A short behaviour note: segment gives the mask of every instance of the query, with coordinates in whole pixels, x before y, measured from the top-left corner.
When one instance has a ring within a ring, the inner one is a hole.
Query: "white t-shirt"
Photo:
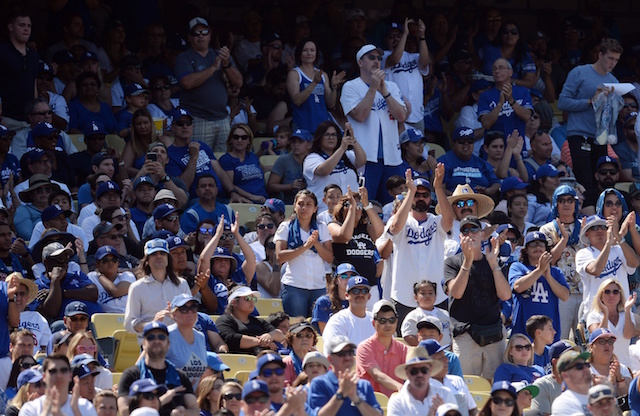
[[[331,339],[336,336],[340,335],[344,335],[353,343],[357,345],[361,342],[374,335],[376,331],[373,325],[373,315],[370,311],[366,311],[365,317],[361,318],[353,314],[348,307],[331,316],[328,321],[322,334],[323,339]],[[324,353],[327,357],[331,354],[327,347],[329,343],[325,343]]]
[[[86,253],[88,251],[89,241],[83,229],[75,224],[68,224],[66,232],[71,234],[76,237],[81,239],[83,243],[83,247]],[[35,226],[30,239],[29,244],[29,248],[32,249],[35,244],[39,241],[42,234],[46,229],[40,220]]]
[[[595,261],[600,254],[600,250],[592,246],[581,249],[576,253],[575,263],[577,272],[581,278],[583,286],[583,314],[587,314],[593,299],[596,295],[599,287],[602,282],[609,278],[613,278],[619,282],[624,292],[624,296],[629,296],[628,274],[633,274],[636,269],[628,266],[623,252],[620,246],[616,245],[611,247],[608,259],[605,267],[600,276],[594,276],[586,272],[586,268],[591,262]]]
[[[607,329],[614,335],[616,336],[616,340],[614,344],[614,353],[617,357],[620,363],[621,363],[628,367],[631,366],[631,359],[629,353],[630,339],[625,339],[623,333],[625,322],[625,312],[619,312],[618,324],[614,326],[611,321],[608,321]],[[594,324],[594,323],[599,325],[602,321],[603,317],[602,313],[595,311],[591,311],[587,316],[587,328]],[[634,314],[631,312],[631,321],[635,324]]]
[[[573,416],[580,415],[591,416],[591,412],[587,409],[588,399],[588,395],[579,394],[570,390],[565,390],[562,394],[553,401],[551,414],[554,416]]]
[[[316,169],[326,161],[322,156],[316,153],[310,153],[305,159],[303,163],[303,175],[308,185],[307,189],[314,193],[318,201],[318,212],[326,210],[327,206],[323,200],[324,191],[325,187],[331,184],[337,184],[341,189],[343,194],[347,194],[349,185],[352,191],[358,189],[358,175],[354,170],[345,166],[341,168],[336,167],[328,176],[319,176],[315,174]],[[352,150],[345,153],[350,162],[355,164],[355,154]]]
[[[402,323],[401,328],[401,333],[403,337],[410,335],[416,335],[418,331],[417,330],[416,324],[424,318],[428,316],[433,316],[439,319],[443,327],[443,335],[442,339],[439,343],[442,345],[447,345],[451,344],[451,332],[450,317],[448,312],[439,308],[435,307],[430,311],[418,307],[410,312],[409,312]]]
[[[69,110],[68,105],[64,97],[58,94],[49,91],[49,105],[52,111],[58,116],[68,122],[69,120]]]
[[[281,279],[281,283],[298,288],[311,290],[322,289],[326,287],[324,260],[316,253],[312,250],[308,249],[292,260],[286,263],[287,267]],[[274,242],[281,241],[288,241],[289,227],[290,221],[286,221],[281,223],[274,237]],[[319,241],[324,243],[332,240],[326,224],[321,222],[317,222],[319,234]],[[300,235],[303,243],[308,240],[310,233],[300,228]]]
[[[359,77],[344,84],[340,101],[348,120],[353,128],[355,137],[363,148],[369,162],[378,163],[378,146],[380,134],[382,134],[384,164],[388,166],[396,166],[402,163],[398,131],[398,122],[390,114],[387,103],[380,92],[376,91],[370,114],[363,122],[359,122],[349,114],[363,99],[370,87]],[[398,87],[394,82],[385,81],[388,91],[397,102],[405,106]]]
[[[19,416],[40,416],[44,406],[44,400],[47,396],[42,396],[34,400],[24,403],[19,413]],[[91,402],[83,398],[78,398],[78,405],[80,412],[83,416],[97,416],[97,413]],[[69,394],[65,403],[60,409],[62,414],[67,415],[74,415],[73,411],[71,407],[71,394]]]
[[[124,313],[126,308],[127,299],[128,295],[124,295],[120,297],[115,298],[109,294],[99,281],[98,275],[97,271],[92,271],[86,276],[97,286],[99,295],[98,298],[98,302],[105,313]],[[124,281],[133,284],[136,280],[135,276],[130,271],[124,271],[126,272],[119,273],[113,282],[115,286]]]
[[[392,263],[391,298],[406,306],[417,307],[413,292],[413,285],[421,280],[427,280],[436,284],[436,305],[447,299],[441,284],[444,276],[444,243],[447,235],[441,225],[442,217],[429,214],[426,221],[419,223],[410,212],[402,230],[396,235],[390,237],[394,243],[394,250],[391,256]],[[385,233],[390,234],[388,229],[393,220],[391,218],[385,229]]]
[[[459,116],[454,122],[454,127],[457,128],[464,127],[468,127],[474,129],[474,130],[482,127],[482,124],[478,120],[478,104],[474,103],[473,105],[469,105],[462,107],[460,111]],[[477,139],[474,145],[473,155],[480,156],[480,150],[484,143],[484,139]]]
[[[265,260],[266,256],[264,245],[258,240],[252,241],[249,245],[253,251],[256,258],[256,264],[261,262]]]
[[[423,76],[429,75],[429,68],[423,69],[419,68],[419,64],[420,54],[403,51],[401,58],[397,64],[389,68],[385,68],[387,58],[391,55],[393,51],[384,51],[382,65],[386,75],[385,82],[391,81],[397,84],[403,98],[408,100],[411,105],[412,111],[406,121],[410,123],[416,123],[422,121],[424,117],[424,111]]]
[[[468,411],[478,407],[477,406],[463,378],[455,375],[451,375],[447,374],[443,379],[443,385],[451,390],[461,411],[462,415],[468,414]]]
[[[20,313],[20,321],[19,328],[29,329],[35,335],[34,346],[34,351],[33,355],[40,351],[45,351],[48,342],[52,334],[48,322],[39,312],[26,310]]]
[[[441,397],[445,403],[449,403],[456,404],[457,402],[455,397],[451,390],[435,380],[429,379],[429,391],[427,397],[422,401],[415,399],[408,390],[409,381],[406,381],[398,393],[391,396],[388,403],[386,416],[428,415],[433,398],[437,395]]]

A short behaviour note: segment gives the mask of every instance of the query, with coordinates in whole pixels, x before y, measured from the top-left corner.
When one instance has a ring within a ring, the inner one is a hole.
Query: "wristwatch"
[[[167,175],[163,177],[160,181],[164,183],[171,181],[171,177],[168,175]]]
[[[339,391],[335,396],[337,400],[345,400],[346,397],[341,393]]]
[[[374,207],[373,206],[373,205],[370,201],[368,205],[364,207],[365,212],[366,211]]]

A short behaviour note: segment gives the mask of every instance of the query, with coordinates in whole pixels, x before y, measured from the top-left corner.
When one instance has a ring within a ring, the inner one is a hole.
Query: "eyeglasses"
[[[177,215],[171,215],[164,218],[162,219],[170,222],[174,222],[179,220],[179,216]]]
[[[358,295],[362,294],[365,295],[369,293],[371,289],[367,288],[353,288],[355,289],[351,289],[348,293],[352,295]]]
[[[273,376],[274,375],[280,376],[284,375],[284,369],[282,368],[277,368],[273,369],[266,369],[261,372],[261,377],[265,378],[269,378]]]
[[[275,228],[275,224],[274,223],[271,223],[267,224],[261,224],[257,225],[257,228],[260,230],[264,230],[266,228],[270,229],[270,230]]]
[[[70,372],[70,368],[68,367],[64,367],[59,369],[55,368],[49,368],[47,371],[49,374],[54,375],[58,373],[59,372],[62,374],[67,374]]]
[[[127,214],[122,214],[120,215],[119,215],[112,217],[112,220],[125,221],[129,219]]]
[[[273,44],[267,46],[269,47],[276,50],[282,49],[282,45],[275,43],[277,44]]]
[[[398,321],[397,317],[391,317],[389,318],[377,318],[376,321],[377,321],[382,325],[384,325],[388,323],[390,324],[394,324]]]
[[[587,362],[579,362],[573,366],[566,370],[575,369],[580,371],[586,368],[587,369],[591,368],[591,364]]]
[[[429,373],[430,369],[428,366],[423,366],[421,367],[412,367],[409,372],[409,373],[411,376],[415,376],[419,373],[426,375]]]
[[[378,61],[382,61],[382,57],[379,55],[370,54],[366,56],[369,60],[373,61],[377,60]]]
[[[23,369],[28,369],[38,364],[35,362],[31,362],[25,361],[19,364],[19,366]]]
[[[457,201],[455,206],[458,208],[464,208],[465,206],[469,207],[473,207],[475,204],[475,200],[471,199],[465,201],[461,201],[463,200]]]
[[[247,140],[249,139],[249,135],[241,135],[233,134],[231,137],[232,140]]]
[[[199,230],[200,234],[211,235],[215,234],[214,233],[214,228],[206,228],[200,227]]]
[[[603,338],[596,340],[594,343],[601,346],[609,345],[610,346],[614,345],[615,341],[613,338]]]
[[[607,226],[605,225],[596,225],[589,228],[592,230],[598,231],[599,230],[607,230]]]
[[[460,232],[463,235],[475,234],[479,232],[480,232],[481,229],[478,227],[466,227],[468,228],[461,229]]]
[[[335,133],[331,133],[325,132],[323,135],[323,137],[338,137],[338,134],[334,132]]]
[[[78,322],[87,321],[88,319],[88,317],[84,315],[80,315],[82,316],[72,316],[68,318],[73,322]]]
[[[334,356],[335,355],[342,358],[352,356],[350,357],[354,357],[356,355],[356,351],[353,349],[349,349],[347,350],[343,350],[337,353],[334,353]]]
[[[313,334],[309,332],[301,332],[303,333],[298,333],[296,334],[296,338],[300,339],[305,338],[310,339],[314,337],[314,334]]]
[[[523,345],[514,345],[513,347],[516,351],[520,352],[524,350],[529,351],[531,351],[532,347],[530,344],[527,344]]]
[[[269,396],[262,395],[257,397],[253,396],[247,397],[243,400],[249,405],[255,404],[257,402],[264,404],[268,402],[269,400]]]
[[[28,295],[28,293],[27,292],[19,291],[17,292],[15,292],[15,296],[18,297],[27,297]]]
[[[78,345],[77,348],[78,351],[82,353],[89,352],[95,352],[97,349],[98,348],[94,345]]]
[[[631,108],[636,109],[638,108],[638,104],[636,103],[629,103],[631,104],[627,104],[623,105],[623,108]]]
[[[558,198],[557,200],[558,204],[575,204],[576,199],[573,197],[565,197],[563,198]]]
[[[504,29],[502,33],[504,34],[502,35],[518,35],[518,29],[514,28],[510,29]]]
[[[227,233],[229,234],[223,234],[220,239],[220,241],[231,241],[235,239],[235,236],[231,233]]]
[[[47,110],[49,111],[43,111],[30,113],[33,115],[37,115],[42,116],[50,115],[54,112],[51,110]]]
[[[605,207],[606,207],[610,208],[614,206],[620,208],[618,207],[622,207],[622,202],[619,200],[614,201],[608,200],[606,201],[605,202]]]
[[[431,196],[431,193],[429,192],[416,192],[415,195],[416,198],[425,198],[425,199]]]
[[[600,169],[597,171],[600,175],[604,175],[602,176],[609,174],[607,175],[613,176],[617,174],[618,173],[617,169]]]
[[[170,85],[158,85],[153,88],[157,91],[168,90],[172,89]]]
[[[500,22],[502,21],[502,17],[500,16],[497,16],[493,17],[487,17],[487,21],[490,22]]]
[[[190,313],[188,312],[195,313],[198,311],[198,305],[196,304],[192,304],[191,306],[185,305],[179,307],[178,310],[180,313],[185,314]]]
[[[498,397],[492,397],[492,399],[491,399],[494,404],[499,405],[503,404],[508,407],[513,407],[515,404],[515,400],[511,399],[505,399]]]
[[[174,124],[180,127],[184,127],[193,125],[193,121],[191,120],[187,121],[179,121],[172,124]]]
[[[543,241],[532,241],[534,242],[530,242],[527,246],[532,248],[545,247],[546,247],[546,243]]]
[[[145,336],[145,338],[148,341],[153,341],[157,339],[157,340],[164,341],[167,339],[167,335],[165,334],[152,334]]]
[[[243,297],[244,300],[248,302],[255,302],[257,301],[257,297],[255,296],[247,296]]]
[[[620,290],[616,289],[611,289],[613,290],[607,289],[606,289],[602,292],[606,295],[611,295],[609,294],[618,295],[620,294]]]
[[[241,393],[226,393],[222,396],[224,400],[229,401],[233,399],[240,401],[242,396]]]
[[[202,29],[204,30],[196,31],[192,31],[191,30],[190,35],[195,37],[200,36],[206,36],[210,33],[209,29]]]

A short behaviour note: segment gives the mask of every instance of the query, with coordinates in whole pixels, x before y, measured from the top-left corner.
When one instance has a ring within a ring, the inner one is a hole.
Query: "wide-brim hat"
[[[457,185],[452,195],[447,198],[448,203],[451,205],[460,200],[474,199],[478,205],[477,214],[477,218],[483,218],[492,212],[495,207],[493,200],[490,197],[483,194],[475,193],[470,185],[466,184],[464,185]],[[435,208],[436,214],[441,215],[440,201]]]
[[[29,180],[29,187],[24,190],[19,192],[19,197],[21,201],[30,203],[32,201],[31,192],[41,187],[46,186],[50,186],[53,190],[57,190],[61,188],[56,184],[51,182],[47,176],[43,174],[34,174]]]
[[[417,346],[415,347],[410,347],[408,350],[405,363],[398,365],[395,369],[395,376],[406,381],[407,377],[405,370],[408,366],[419,364],[429,364],[431,368],[430,374],[437,374],[442,370],[443,366],[441,362],[433,359],[429,355],[427,351],[424,347]]]
[[[60,242],[65,248],[71,242],[72,251],[75,246],[75,241],[76,237],[69,233],[59,231],[55,229],[50,230],[45,232],[41,237],[34,245],[32,249],[32,257],[35,263],[39,263],[42,262],[42,252],[43,248],[51,242],[56,241]]]
[[[587,218],[585,226],[582,227],[580,231],[580,241],[584,244],[588,246],[590,245],[590,241],[586,235],[587,231],[593,227],[599,225],[608,225],[605,219],[597,215],[594,215]]]
[[[35,281],[26,278],[19,272],[13,272],[6,277],[6,281],[7,283],[15,276],[19,279],[19,284],[27,286],[27,301],[24,303],[28,305],[34,301],[38,293],[38,288]]]

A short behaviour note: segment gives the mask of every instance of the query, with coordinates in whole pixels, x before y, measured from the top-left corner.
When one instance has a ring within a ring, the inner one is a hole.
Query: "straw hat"
[[[471,199],[475,200],[478,206],[477,213],[477,218],[483,218],[492,212],[495,206],[494,202],[490,197],[483,194],[475,193],[470,185],[466,184],[464,185],[457,185],[452,195],[447,198],[449,204],[452,205],[459,200],[466,200]],[[441,214],[440,201],[435,209],[436,214]]]
[[[27,299],[25,303],[27,305],[34,301],[36,297],[38,292],[38,288],[35,282],[32,280],[25,278],[21,273],[17,272],[13,272],[6,277],[6,281],[7,283],[11,280],[14,275],[19,279],[19,284],[24,285],[27,289],[28,293],[27,294]]]
[[[408,366],[419,364],[429,364],[431,369],[429,373],[432,375],[441,371],[443,367],[441,362],[430,358],[430,357],[427,351],[424,347],[416,346],[418,347],[410,347],[407,352],[405,363],[397,366],[395,369],[395,376],[406,381],[407,377],[405,370]]]

